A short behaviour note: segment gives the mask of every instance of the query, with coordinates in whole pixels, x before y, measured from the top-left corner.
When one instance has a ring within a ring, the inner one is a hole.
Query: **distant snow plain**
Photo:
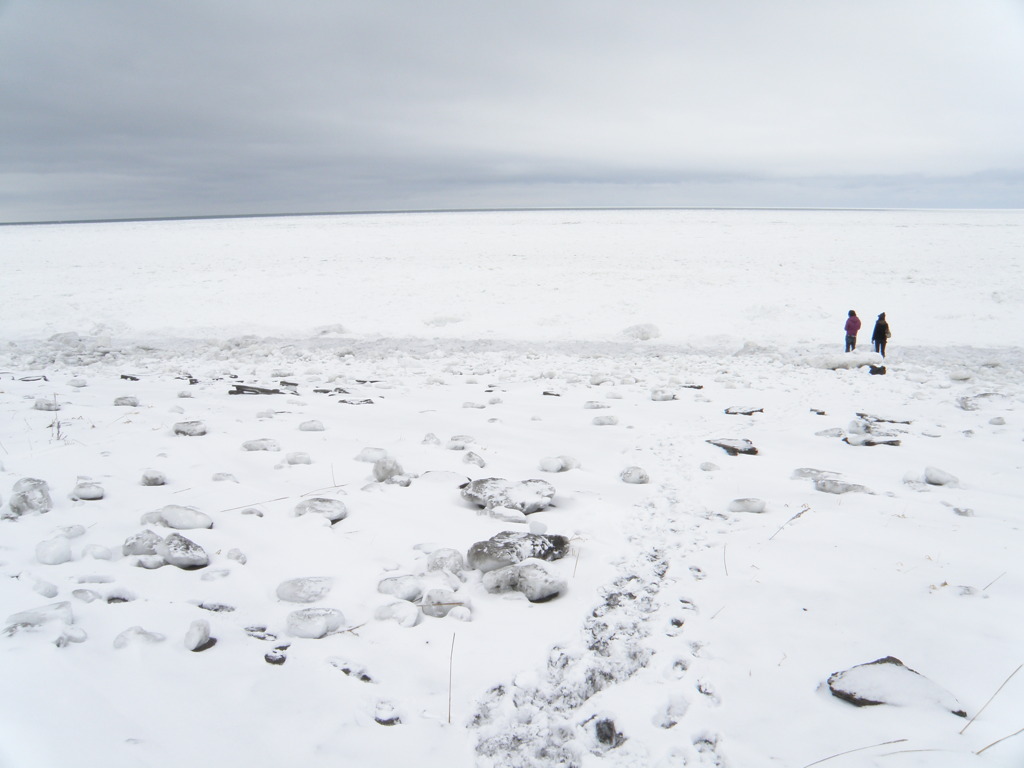
[[[801,211],[660,210],[432,213],[0,226],[0,466],[0,766],[58,765],[379,766],[1018,766],[1024,763],[1024,690],[1022,549],[1024,346],[1024,211]],[[433,568],[445,549],[460,553],[504,530],[566,536],[568,555],[538,564],[564,587],[555,599],[532,603],[520,591],[489,592],[479,569]],[[887,656],[897,657],[942,695],[883,690],[895,703],[859,708],[828,693],[829,676]],[[462,497],[460,484],[487,477],[545,480],[556,489],[550,506],[528,515],[479,508]],[[209,565],[190,570],[126,552],[125,541],[144,531],[185,536],[206,551]],[[459,610],[438,618],[380,588],[397,575],[421,590],[449,589]],[[50,512],[16,515],[10,505],[22,478],[45,480],[53,500]],[[349,514],[337,522],[295,509],[310,497],[342,501]],[[870,351],[871,324],[885,310],[893,332],[886,360]],[[293,615],[310,606],[337,621],[315,639]],[[844,355],[842,326],[850,308],[864,319],[857,352]],[[158,513],[173,506],[188,526],[207,516],[213,527],[171,529]],[[758,454],[732,456],[708,440],[751,441]],[[294,578],[316,593],[309,604],[294,602]],[[622,481],[631,466],[649,477],[648,484]],[[238,384],[282,393],[231,395]],[[206,434],[184,434],[175,426],[195,421]]]

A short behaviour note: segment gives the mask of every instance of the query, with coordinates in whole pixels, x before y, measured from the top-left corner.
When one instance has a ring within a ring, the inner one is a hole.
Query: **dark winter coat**
[[[887,340],[891,335],[888,324],[883,315],[876,322],[872,335],[872,340],[881,342]]]

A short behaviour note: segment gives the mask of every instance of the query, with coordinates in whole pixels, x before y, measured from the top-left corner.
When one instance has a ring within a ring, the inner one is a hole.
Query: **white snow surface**
[[[1024,675],[1010,676],[1024,660],[1024,211],[547,211],[363,215],[0,227],[0,577],[0,767],[24,768],[60,765],[147,766],[597,766],[855,766],[959,768],[1024,765]],[[452,554],[506,530],[567,536],[570,554],[542,567],[567,588],[551,601],[532,603],[517,591],[493,593]],[[855,707],[828,694],[830,674],[892,655],[959,700],[972,722],[926,705]],[[141,516],[171,507],[212,526],[181,531],[210,557],[206,568],[163,567],[160,554],[124,555],[122,544],[146,528]],[[557,489],[551,505],[528,516],[483,510],[461,498],[460,483],[489,477],[545,480]],[[46,481],[54,508],[17,516],[9,508],[15,484],[25,477]],[[415,594],[445,595],[429,615],[377,585],[396,576]],[[285,582],[330,585],[305,608],[277,597]],[[873,318],[885,310],[892,331],[887,360],[869,351]],[[843,354],[843,324],[851,307],[864,319],[857,353]],[[348,516],[295,513],[308,498],[342,501]],[[758,454],[731,456],[708,440],[750,440]],[[814,490],[821,477],[871,490],[839,494]],[[764,501],[764,512],[734,511],[737,498]],[[277,394],[228,394],[236,384],[281,391]],[[647,473],[647,484],[622,482],[627,467]],[[202,422],[206,434],[175,434],[183,422]],[[102,487],[102,499],[74,495],[83,483]],[[242,450],[258,439],[282,452]],[[373,472],[382,456],[401,474]],[[724,412],[735,405],[764,410],[747,416]],[[573,459],[555,473],[550,457]]]

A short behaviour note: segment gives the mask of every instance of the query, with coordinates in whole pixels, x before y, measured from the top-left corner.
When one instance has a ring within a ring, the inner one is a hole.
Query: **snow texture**
[[[1021,211],[745,211],[695,210],[387,214],[0,227],[4,272],[0,327],[0,766],[245,766],[481,768],[654,767],[1018,768],[1024,764],[1020,623],[1024,608],[1021,448],[1024,430],[1024,296],[1020,266]],[[866,319],[885,310],[893,332],[885,361],[865,347],[844,355],[842,326],[851,307]],[[835,688],[882,704],[858,708],[830,694]],[[740,498],[764,503],[759,513],[729,505]],[[909,665],[863,665],[892,655]]]

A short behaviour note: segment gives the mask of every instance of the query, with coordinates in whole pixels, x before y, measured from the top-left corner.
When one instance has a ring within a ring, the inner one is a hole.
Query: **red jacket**
[[[845,325],[845,330],[848,336],[856,336],[861,327],[861,321],[859,317],[855,316],[850,316]]]

